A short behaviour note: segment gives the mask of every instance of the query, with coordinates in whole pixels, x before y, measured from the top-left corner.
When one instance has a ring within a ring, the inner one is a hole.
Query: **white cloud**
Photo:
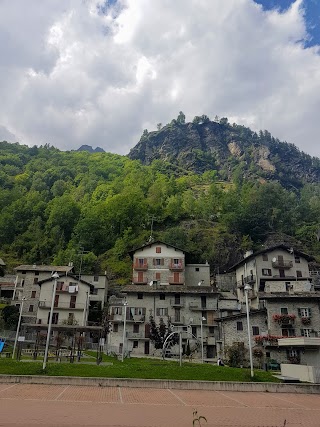
[[[136,144],[144,128],[171,121],[181,109],[191,121],[194,115],[206,114],[213,118],[216,114],[256,129],[267,129],[275,136],[293,143],[306,152],[320,157],[320,149],[317,143],[320,125],[317,117],[320,105],[320,59],[318,47],[305,49],[300,41],[307,37],[302,0],[297,0],[289,10],[283,13],[276,11],[266,12],[252,0],[119,0],[114,6],[104,7],[106,3],[101,0],[28,0],[27,7],[25,0],[1,0],[0,5],[0,52],[2,59],[0,70],[0,86],[2,97],[0,109],[0,139],[5,137],[3,129],[9,129],[21,142],[31,145],[48,142],[62,149],[76,149],[82,144],[102,147],[107,151],[125,154]]]

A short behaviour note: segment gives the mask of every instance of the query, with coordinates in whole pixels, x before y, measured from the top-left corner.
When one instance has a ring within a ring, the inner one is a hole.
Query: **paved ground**
[[[106,387],[91,387],[46,385],[0,384],[0,426],[46,426],[50,427],[67,426],[154,427],[193,427],[193,421],[200,417],[206,417],[207,423],[202,419],[195,421],[194,426],[272,427],[320,427],[320,396],[299,394],[236,392],[199,391]]]

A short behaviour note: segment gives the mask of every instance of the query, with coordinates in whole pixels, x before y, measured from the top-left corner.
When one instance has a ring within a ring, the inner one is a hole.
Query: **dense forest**
[[[147,242],[151,235],[155,238],[177,246],[192,254],[189,261],[209,262],[213,272],[225,270],[238,260],[247,249],[258,249],[265,240],[288,238],[302,250],[314,255],[320,260],[320,244],[317,237],[320,221],[320,182],[297,181],[299,185],[287,186],[282,182],[239,173],[237,163],[226,177],[224,171],[225,165],[200,172],[183,170],[164,159],[156,159],[145,165],[139,160],[133,160],[128,157],[102,152],[71,151],[63,152],[49,145],[31,148],[17,143],[0,142],[0,257],[7,263],[8,271],[18,264],[66,264],[73,261],[77,269],[82,261],[82,269],[88,272],[107,272],[109,278],[121,284],[130,281],[130,264],[129,251]],[[285,144],[280,147],[286,156]]]

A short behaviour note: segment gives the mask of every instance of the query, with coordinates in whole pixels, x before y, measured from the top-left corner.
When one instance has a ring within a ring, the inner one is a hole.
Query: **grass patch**
[[[109,378],[128,378],[151,379],[191,380],[204,381],[226,381],[247,382],[251,382],[250,370],[237,368],[223,367],[208,364],[184,363],[181,368],[177,362],[138,358],[125,359],[123,363],[114,358],[110,357],[104,355],[103,361],[108,362],[112,362],[113,366],[89,365],[80,362],[68,363],[53,363],[49,361],[45,371],[42,370],[42,361],[36,362],[23,362],[10,359],[0,359],[0,374],[19,375],[38,375],[61,376],[102,377]],[[279,380],[273,377],[271,373],[257,370],[253,379],[256,382],[279,382]]]

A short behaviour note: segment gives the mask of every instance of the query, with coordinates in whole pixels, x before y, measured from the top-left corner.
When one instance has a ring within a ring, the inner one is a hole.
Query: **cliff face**
[[[155,160],[161,160],[175,165],[177,169],[188,170],[198,173],[202,173],[208,170],[216,170],[219,176],[224,179],[238,178],[243,179],[277,180],[286,186],[300,187],[305,182],[319,182],[320,176],[320,160],[301,152],[294,146],[273,138],[267,130],[258,134],[243,126],[233,125],[209,121],[202,124],[189,123],[183,124],[174,122],[165,126],[161,130],[153,132],[144,132],[139,142],[130,152],[128,156],[132,159],[138,159],[147,166]]]

